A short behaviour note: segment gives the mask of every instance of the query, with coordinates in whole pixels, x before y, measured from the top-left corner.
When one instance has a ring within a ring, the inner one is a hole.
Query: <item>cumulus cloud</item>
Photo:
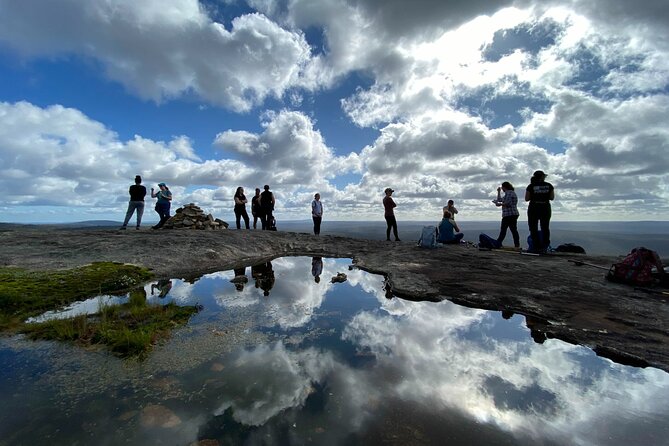
[[[158,101],[174,98],[193,92],[207,102],[224,106],[237,111],[246,111],[269,96],[279,97],[298,80],[300,71],[308,59],[310,51],[301,34],[287,31],[260,14],[249,14],[234,18],[230,30],[211,20],[197,0],[135,1],[106,2],[97,0],[88,2],[67,1],[46,3],[35,1],[18,2],[3,1],[1,6],[3,13],[0,19],[0,42],[28,56],[75,55],[100,61],[108,76],[142,98]]]

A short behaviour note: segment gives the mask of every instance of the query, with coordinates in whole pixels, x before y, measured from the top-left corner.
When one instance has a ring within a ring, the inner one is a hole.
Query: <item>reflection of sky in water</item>
[[[215,438],[233,443],[264,444],[368,444],[370,440],[405,443],[496,444],[571,444],[586,445],[669,444],[669,375],[659,370],[626,367],[595,356],[589,349],[551,340],[535,345],[521,315],[505,321],[498,313],[455,306],[450,303],[411,302],[385,298],[381,277],[347,269],[348,260],[324,259],[320,283],[314,281],[310,257],[272,260],[274,281],[267,297],[246,267],[247,282],[241,291],[234,287],[232,271],[208,275],[191,284],[176,279],[164,299],[146,287],[148,301],[203,305],[203,310],[145,363],[132,365],[99,353],[94,358],[109,376],[108,391],[85,393],[86,383],[80,383],[80,394],[64,400],[68,410],[63,414],[50,405],[64,384],[58,381],[85,379],[91,354],[56,345],[52,350],[77,358],[55,370],[47,358],[55,353],[42,344],[0,344],[0,393],[9,403],[0,408],[0,437],[12,444],[28,443],[32,435],[44,435],[49,423],[61,423],[59,433],[49,432],[55,438],[89,438],[90,431],[104,433],[108,445],[127,441],[132,444],[187,444],[198,439]],[[172,412],[180,422],[170,427],[147,426],[143,409],[156,404]],[[234,334],[239,346],[208,353]],[[338,272],[346,272],[349,281],[334,285],[329,279]],[[61,427],[71,416],[81,420],[68,430]],[[214,339],[213,347],[200,341],[208,336]],[[242,331],[233,333],[233,326],[242,326]],[[9,435],[20,428],[21,436]]]

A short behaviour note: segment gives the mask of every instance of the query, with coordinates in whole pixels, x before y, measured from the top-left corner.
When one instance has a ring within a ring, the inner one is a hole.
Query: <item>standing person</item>
[[[274,209],[275,201],[273,193],[268,189],[270,189],[269,185],[264,185],[264,191],[260,195],[260,218],[263,230],[270,230],[272,225],[273,218],[274,218],[272,213]]]
[[[458,210],[457,209],[454,205],[454,201],[451,199],[452,200],[448,200],[447,205],[445,208],[451,215],[451,219],[454,220],[455,220],[455,215],[458,214]]]
[[[241,229],[240,219],[243,218],[245,223],[245,227],[247,230],[250,229],[248,212],[247,214],[246,207],[247,200],[245,196],[243,187],[238,187],[234,196],[234,211],[236,219],[236,225],[237,229]]]
[[[312,274],[314,278],[315,283],[319,283],[320,281],[320,275],[322,274],[323,266],[323,262],[322,257],[312,257]]]
[[[502,207],[502,216],[500,232],[497,240],[501,245],[505,238],[507,230],[509,228],[512,234],[515,248],[520,248],[520,240],[517,228],[517,221],[519,217],[519,212],[517,208],[518,199],[513,186],[508,182],[503,182],[500,187],[497,188],[497,197],[495,201],[496,206]],[[501,191],[504,191],[504,198],[501,197]]]
[[[397,222],[394,213],[394,208],[397,206],[391,196],[394,190],[389,187],[385,189],[385,197],[383,198],[384,212],[384,217],[387,223],[387,229],[386,231],[387,241],[390,241],[390,233],[392,229],[396,241],[400,241],[398,235],[398,231]]]
[[[320,235],[320,229],[322,220],[323,210],[323,206],[320,200],[320,195],[321,194],[317,193],[314,195],[314,199],[311,204],[312,212],[312,217],[314,224],[314,235]]]
[[[146,194],[146,190],[145,186],[141,185],[142,180],[140,175],[136,175],[135,180],[135,184],[130,186],[129,189],[130,200],[128,206],[126,214],[121,230],[126,230],[129,221],[135,211],[137,212],[136,221],[136,229],[139,230],[144,210],[144,199]]]
[[[253,218],[253,228],[257,230],[257,222],[259,218],[260,214],[260,189],[256,187],[255,191],[255,195],[251,201],[251,210]]]
[[[158,214],[160,218],[160,220],[157,225],[153,226],[152,229],[157,229],[161,228],[170,217],[170,208],[172,199],[172,195],[165,183],[161,181],[158,186],[160,190],[156,193],[154,193],[154,188],[151,188],[151,197],[157,199],[155,210]]]
[[[554,200],[554,189],[553,185],[545,181],[547,175],[541,170],[535,171],[525,192],[525,201],[529,201],[528,209],[527,213],[528,217],[528,223],[532,244],[532,251],[545,252],[550,245],[550,230],[549,226],[551,215],[551,206],[550,201]],[[542,235],[540,238],[538,228],[540,224]]]
[[[439,232],[437,241],[441,243],[448,244],[459,244],[464,236],[457,224],[448,210],[444,210],[442,219],[440,223],[438,228],[438,232]]]

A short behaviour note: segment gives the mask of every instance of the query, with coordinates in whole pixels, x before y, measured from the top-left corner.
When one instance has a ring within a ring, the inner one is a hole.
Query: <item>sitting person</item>
[[[448,210],[444,210],[443,217],[439,225],[438,230],[438,237],[437,241],[440,243],[449,244],[459,244],[462,239],[463,239],[464,235],[460,230],[456,222],[452,218],[451,214]]]

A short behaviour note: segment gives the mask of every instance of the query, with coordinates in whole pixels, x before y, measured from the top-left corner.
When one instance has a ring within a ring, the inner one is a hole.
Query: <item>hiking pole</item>
[[[583,266],[583,265],[601,269],[608,270],[611,268],[607,267],[606,267],[589,263],[577,260],[569,259],[568,262],[572,262],[573,263],[577,266]]]

